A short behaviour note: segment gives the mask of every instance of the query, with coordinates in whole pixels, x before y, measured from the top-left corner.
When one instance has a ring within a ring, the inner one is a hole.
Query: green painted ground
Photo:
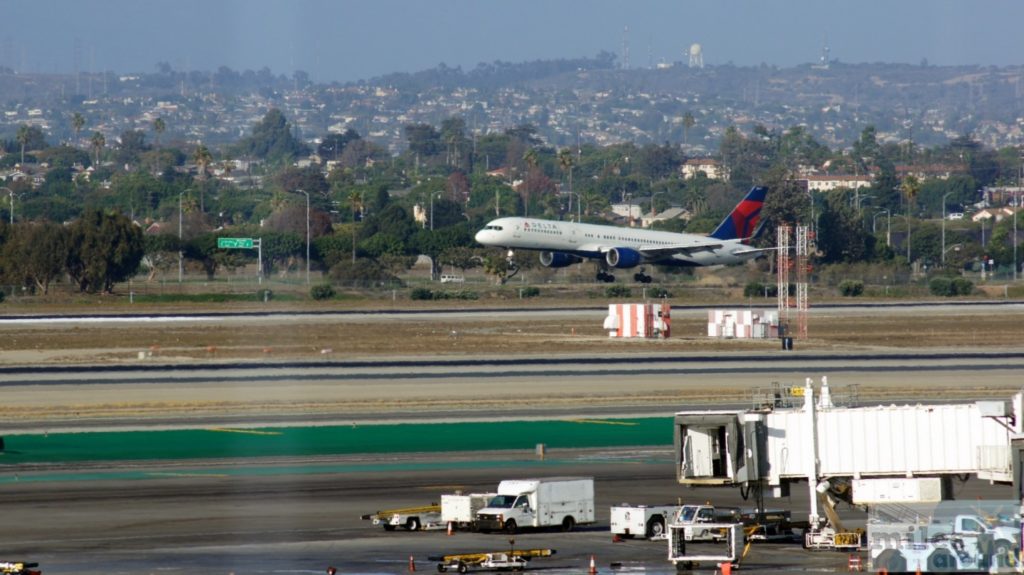
[[[245,429],[216,429],[139,432],[104,432],[6,436],[6,451],[0,454],[0,468],[16,464],[97,461],[163,460],[282,456],[312,456],[375,453],[505,450],[534,449],[540,442],[551,448],[573,448],[670,445],[672,441],[671,418],[641,418],[618,420],[525,421],[519,422],[382,425]]]

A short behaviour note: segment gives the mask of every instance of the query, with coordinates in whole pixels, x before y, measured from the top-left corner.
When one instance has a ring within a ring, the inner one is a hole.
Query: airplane
[[[516,269],[513,258],[515,249],[538,251],[541,265],[550,268],[561,268],[582,262],[586,258],[597,260],[599,267],[596,280],[611,283],[616,277],[608,270],[640,267],[633,280],[649,284],[652,278],[644,272],[643,265],[652,264],[688,267],[737,264],[776,248],[752,248],[747,244],[760,230],[760,214],[768,188],[758,186],[752,188],[743,199],[710,235],[671,232],[518,217],[499,218],[491,221],[474,236],[481,245],[506,248],[512,269]]]

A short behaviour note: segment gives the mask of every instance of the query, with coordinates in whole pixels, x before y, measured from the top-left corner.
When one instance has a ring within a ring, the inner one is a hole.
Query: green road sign
[[[217,247],[223,249],[250,249],[254,247],[254,240],[251,238],[218,238],[218,242]]]

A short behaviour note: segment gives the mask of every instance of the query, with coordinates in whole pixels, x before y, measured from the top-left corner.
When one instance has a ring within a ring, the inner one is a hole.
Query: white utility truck
[[[718,507],[710,505],[683,505],[675,517],[675,524],[681,526],[684,540],[689,541],[718,541],[724,539],[725,534],[721,528],[708,528],[704,524],[726,524],[741,523],[740,510],[735,507]]]
[[[645,537],[651,539],[663,538],[666,533],[666,526],[671,523],[678,513],[680,507],[676,505],[632,505],[625,503],[610,508],[610,529],[612,534],[624,537]]]
[[[442,494],[441,499],[441,520],[444,525],[449,526],[453,529],[474,529],[477,512],[486,506],[496,493],[457,494]]]
[[[534,528],[560,526],[563,531],[572,531],[577,524],[587,524],[595,521],[594,487],[593,478],[575,477],[554,477],[533,479],[505,480],[499,483],[497,493],[485,508],[478,510],[475,526],[482,531],[503,531],[514,534],[519,528]]]
[[[969,571],[994,573],[1016,564],[1019,551],[1020,526],[1015,524],[996,524],[978,515],[960,514],[952,517],[921,517],[911,521],[869,521],[867,531],[870,553],[870,565],[873,570],[906,571]]]

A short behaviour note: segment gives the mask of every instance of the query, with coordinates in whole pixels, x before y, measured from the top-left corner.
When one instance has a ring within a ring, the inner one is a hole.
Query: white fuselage
[[[698,234],[680,233],[517,217],[495,219],[476,234],[475,239],[480,244],[503,248],[558,252],[589,258],[603,258],[605,253],[614,248],[627,248],[643,254],[645,263],[692,266],[724,265],[738,263],[756,256],[741,240],[721,240]],[[647,254],[658,253],[656,258]]]

